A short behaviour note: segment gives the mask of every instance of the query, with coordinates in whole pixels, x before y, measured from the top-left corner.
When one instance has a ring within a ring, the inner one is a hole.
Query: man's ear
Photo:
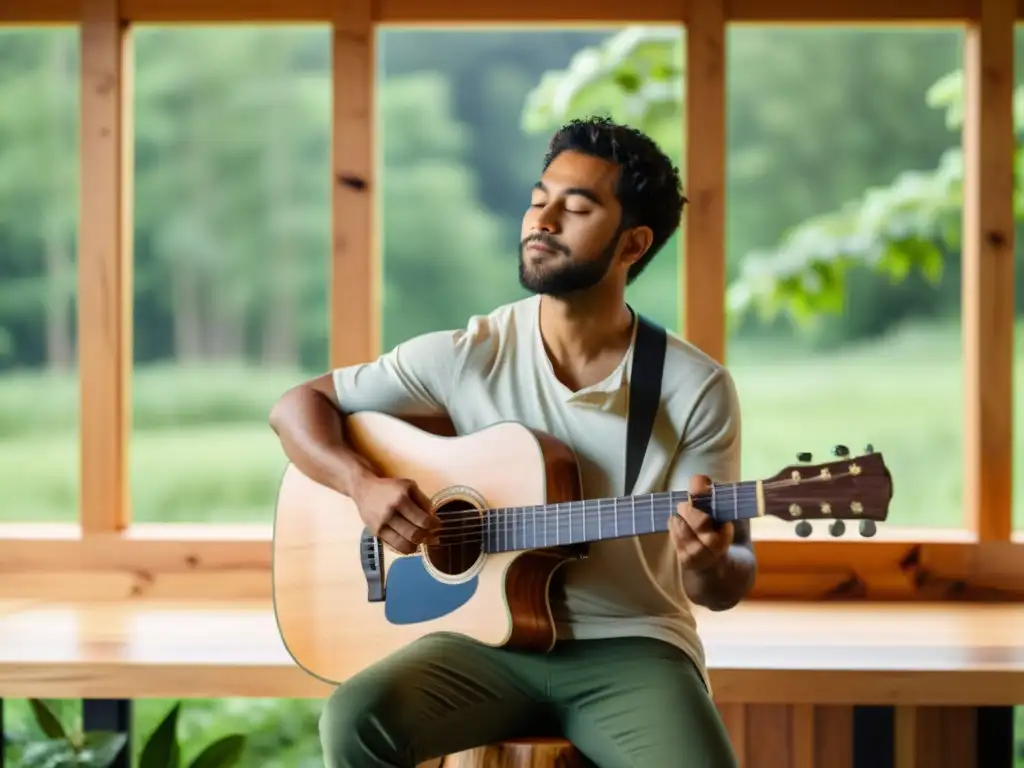
[[[650,248],[653,241],[653,232],[651,228],[646,226],[637,226],[623,232],[620,241],[620,258],[627,267],[631,267],[644,256]]]

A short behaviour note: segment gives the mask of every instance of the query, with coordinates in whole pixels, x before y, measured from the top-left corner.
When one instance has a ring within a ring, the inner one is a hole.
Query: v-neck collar
[[[538,358],[544,375],[549,377],[552,383],[568,402],[581,401],[607,400],[599,395],[611,396],[620,392],[627,382],[627,373],[633,357],[638,326],[638,314],[631,306],[627,305],[632,315],[632,328],[630,344],[618,365],[602,380],[574,392],[560,380],[554,371],[552,363],[545,349],[540,329],[540,314],[541,296],[534,296],[534,306],[530,314],[534,351]]]

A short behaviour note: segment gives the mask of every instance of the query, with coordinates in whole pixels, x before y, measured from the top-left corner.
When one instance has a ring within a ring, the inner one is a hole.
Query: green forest
[[[751,477],[773,474],[805,450],[823,458],[836,442],[858,448],[870,442],[885,453],[898,487],[889,518],[894,525],[960,526],[962,431],[959,271],[961,31],[953,29],[795,29],[742,26],[728,32],[728,361],[740,388],[744,422],[744,473]],[[284,458],[266,422],[270,405],[287,386],[327,368],[327,284],[330,247],[330,39],[327,27],[145,27],[134,30],[134,326],[133,427],[130,449],[133,519],[143,521],[270,522]],[[420,332],[465,324],[468,316],[520,297],[515,265],[519,224],[550,133],[566,118],[605,113],[649,130],[682,165],[685,112],[684,35],[671,26],[604,30],[468,31],[386,29],[378,37],[378,176],[383,294],[380,318],[385,348]],[[76,240],[80,189],[78,143],[78,35],[74,29],[47,28],[0,31],[0,97],[7,108],[0,115],[0,520],[73,521],[78,501],[78,392],[76,374]],[[672,328],[679,328],[683,257],[678,236],[630,291],[635,306]]]
[[[883,451],[896,481],[890,524],[961,526],[962,362],[960,324],[959,217],[962,203],[960,129],[962,32],[956,29],[806,28],[742,25],[728,31],[728,174],[727,229],[730,324],[728,359],[742,398],[744,474],[771,475],[805,450],[822,459],[836,442],[857,449],[870,442]],[[133,433],[130,448],[133,518],[142,521],[269,522],[285,459],[266,423],[270,405],[286,387],[327,367],[327,284],[330,247],[330,33],[327,27],[143,27],[133,31],[135,110]],[[379,36],[378,175],[383,293],[380,319],[386,348],[423,331],[463,325],[469,316],[522,296],[515,273],[519,223],[551,131],[569,117],[603,112],[648,129],[681,164],[684,153],[683,116],[700,121],[700,105],[685,101],[684,38],[676,28],[432,30],[386,29]],[[91,182],[78,174],[78,33],[75,29],[0,29],[0,356],[0,521],[74,521],[78,502],[78,388],[76,374],[76,247],[79,191]],[[187,702],[182,741],[200,746],[233,729],[249,733],[246,768],[320,767],[315,722],[319,702]],[[630,299],[642,312],[678,329],[682,289],[681,246],[677,238],[631,289]],[[1024,528],[1024,446],[1016,438],[1016,524]],[[149,732],[169,704],[146,700],[137,709],[136,728]],[[10,707],[10,729],[29,729],[25,707]],[[1018,309],[1024,307],[1024,267],[1016,271]]]

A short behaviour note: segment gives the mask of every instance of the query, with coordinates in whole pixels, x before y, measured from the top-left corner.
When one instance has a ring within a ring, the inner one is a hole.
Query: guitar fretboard
[[[684,490],[633,496],[575,501],[543,505],[490,509],[484,519],[484,549],[492,553],[577,544],[667,531],[669,518],[690,495]],[[755,518],[761,514],[756,481],[714,486],[714,491],[695,500],[695,505],[720,522]]]

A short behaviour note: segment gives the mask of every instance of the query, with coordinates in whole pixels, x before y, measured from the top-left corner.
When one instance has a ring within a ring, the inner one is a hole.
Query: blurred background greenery
[[[772,474],[804,450],[822,454],[834,443],[881,448],[896,477],[891,524],[961,528],[962,384],[959,217],[962,205],[958,109],[962,32],[955,28],[799,28],[737,24],[728,31],[728,171],[727,234],[730,322],[728,354],[744,406],[744,475]],[[265,421],[272,401],[288,386],[327,367],[330,230],[330,32],[326,26],[142,27],[135,31],[134,367],[131,472],[133,516],[137,521],[270,523],[284,459]],[[550,132],[567,117],[606,112],[650,130],[680,164],[684,155],[684,36],[672,28],[387,30],[379,34],[379,168],[384,286],[380,316],[386,348],[422,331],[464,325],[467,316],[523,296],[515,277],[519,223]],[[0,30],[0,168],[0,521],[73,521],[78,503],[78,392],[76,374],[76,252],[79,179],[77,30],[51,27]],[[204,731],[200,743],[235,729],[255,733],[244,765],[262,768],[319,766],[315,724],[318,702],[238,701],[189,702],[181,726]],[[677,237],[630,291],[634,306],[671,327],[680,327],[681,245]],[[1015,522],[1024,528],[1024,451],[1018,436],[1015,457]],[[145,700],[136,707],[136,728],[147,733],[171,703]],[[1024,268],[1018,247],[1017,305],[1024,308]],[[8,727],[23,727],[25,709],[13,701]]]

